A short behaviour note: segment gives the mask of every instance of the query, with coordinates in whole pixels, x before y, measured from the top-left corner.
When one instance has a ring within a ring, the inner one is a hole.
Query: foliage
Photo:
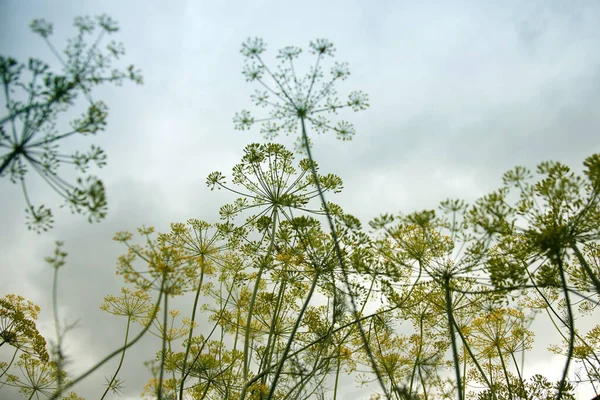
[[[333,126],[320,115],[347,107],[359,111],[367,106],[366,95],[353,91],[346,103],[338,102],[333,84],[349,75],[346,64],[334,64],[329,81],[322,82],[322,61],[335,52],[332,43],[321,39],[310,43],[316,63],[305,78],[298,78],[293,62],[302,50],[289,46],[279,52],[280,66],[273,72],[263,60],[266,47],[261,39],[248,39],[241,48],[248,61],[243,74],[266,89],[252,97],[259,106],[271,107],[268,119],[256,120],[245,110],[233,120],[240,130],[260,121],[269,140],[278,132],[298,132],[297,152],[306,158],[296,161],[295,153],[274,142],[249,144],[244,150],[241,162],[233,167],[230,180],[220,171],[207,176],[207,187],[228,190],[237,197],[219,209],[219,223],[194,220],[172,224],[168,232],[156,233],[153,227],[141,227],[137,234],[119,231],[113,239],[128,247],[116,265],[126,284],[120,296],[108,295],[100,307],[105,312],[126,318],[124,344],[74,380],[67,380],[61,359],[61,332],[56,317],[57,345],[50,358],[34,323],[39,309],[14,294],[2,301],[3,341],[22,352],[16,366],[27,379],[11,373],[15,365],[2,365],[1,385],[17,386],[24,395],[40,394],[56,399],[115,357],[120,357],[101,397],[125,391],[121,371],[127,350],[148,332],[159,338],[160,346],[146,365],[153,376],[143,390],[143,397],[165,399],[339,399],[349,376],[376,391],[371,398],[410,399],[573,399],[575,385],[585,383],[599,391],[600,325],[580,334],[580,319],[597,313],[600,291],[599,203],[600,154],[587,157],[581,177],[562,164],[548,161],[539,165],[536,176],[521,166],[504,174],[502,187],[471,204],[452,199],[441,202],[439,209],[377,217],[365,228],[358,219],[324,198],[340,192],[344,182],[334,174],[321,174],[311,154],[310,127],[316,132],[333,129],[341,139],[350,139],[352,130],[346,122]],[[549,350],[564,357],[563,374],[556,383],[525,369],[525,359],[534,345],[533,323],[545,317],[564,339]],[[191,316],[184,319],[169,303],[175,296],[193,299]],[[59,249],[49,261],[57,274],[66,254]],[[268,77],[275,83],[270,87],[262,78]]]

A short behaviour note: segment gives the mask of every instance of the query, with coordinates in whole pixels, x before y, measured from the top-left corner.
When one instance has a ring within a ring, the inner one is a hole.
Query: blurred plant
[[[132,65],[122,71],[112,65],[125,54],[123,44],[112,41],[103,50],[99,47],[104,37],[118,31],[118,23],[106,15],[99,15],[95,20],[88,17],[76,17],[74,24],[78,32],[75,38],[69,40],[63,56],[56,49],[49,39],[53,32],[53,25],[42,19],[35,19],[29,27],[43,38],[62,66],[62,73],[52,72],[49,65],[38,59],[30,58],[27,63],[21,63],[10,57],[0,56],[0,76],[7,115],[0,118],[0,177],[8,177],[11,182],[20,184],[26,201],[27,226],[38,233],[50,229],[54,221],[51,209],[44,205],[35,206],[29,196],[25,178],[30,168],[38,173],[48,185],[64,199],[72,212],[86,214],[89,222],[98,222],[106,216],[107,206],[104,187],[101,180],[91,175],[79,176],[73,184],[66,177],[59,175],[59,166],[72,165],[76,171],[85,174],[92,163],[99,167],[106,165],[106,155],[100,147],[93,144],[88,152],[76,151],[71,155],[60,152],[59,142],[78,134],[83,136],[105,130],[108,108],[102,101],[94,101],[91,94],[94,87],[104,83],[120,84],[127,79],[142,84],[140,72]],[[64,129],[56,119],[71,107],[82,94],[89,106],[81,117],[72,120],[70,129]],[[89,44],[91,37],[95,32],[97,37]]]

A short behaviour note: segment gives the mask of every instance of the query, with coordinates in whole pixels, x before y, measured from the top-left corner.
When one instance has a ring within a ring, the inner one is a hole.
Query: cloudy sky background
[[[211,192],[205,185],[206,176],[215,169],[228,174],[241,157],[244,145],[263,140],[257,128],[244,132],[233,130],[232,116],[243,108],[253,109],[249,96],[257,87],[242,77],[241,42],[250,35],[264,38],[268,44],[267,60],[274,61],[277,49],[290,44],[304,47],[303,60],[313,62],[306,48],[310,39],[327,38],[337,45],[335,61],[348,61],[352,74],[338,89],[341,97],[353,90],[363,90],[370,95],[371,108],[361,113],[341,112],[340,117],[354,123],[358,133],[352,142],[338,142],[332,134],[314,137],[314,155],[323,172],[338,174],[345,182],[345,190],[331,199],[365,222],[384,212],[404,212],[433,207],[448,196],[472,200],[500,186],[502,173],[516,165],[531,167],[544,160],[558,160],[579,169],[584,158],[600,150],[597,130],[600,125],[600,4],[593,1],[542,0],[428,1],[173,1],[52,1],[4,0],[0,2],[0,53],[25,61],[30,55],[57,64],[42,40],[28,30],[29,21],[38,17],[55,23],[52,41],[60,50],[74,33],[71,22],[75,16],[107,13],[119,22],[121,29],[116,38],[124,42],[127,52],[123,66],[133,63],[143,71],[145,85],[102,86],[93,95],[109,104],[108,128],[95,138],[65,142],[66,148],[86,148],[93,142],[107,150],[108,166],[97,172],[104,181],[109,195],[109,215],[101,224],[89,225],[84,218],[59,209],[60,198],[35,179],[31,179],[33,203],[51,205],[55,213],[55,229],[40,237],[25,228],[24,202],[18,186],[0,181],[0,295],[16,292],[42,306],[41,331],[51,335],[51,270],[42,260],[52,253],[55,240],[63,240],[69,257],[60,279],[60,311],[71,319],[81,318],[82,327],[67,336],[67,353],[74,358],[73,369],[85,369],[120,344],[126,322],[101,313],[97,307],[107,293],[117,294],[122,282],[115,274],[115,260],[126,248],[110,240],[116,231],[131,230],[145,223],[166,231],[169,223],[194,218],[216,221],[219,206],[234,198],[224,192]],[[148,341],[132,350],[124,368],[128,396],[135,398],[148,377],[139,361],[151,358]],[[112,366],[80,385],[76,391],[93,398]],[[559,375],[547,354],[531,365],[530,373],[543,372],[552,377]],[[557,339],[540,335],[536,338],[543,348]],[[281,142],[291,146],[293,137],[281,137]]]

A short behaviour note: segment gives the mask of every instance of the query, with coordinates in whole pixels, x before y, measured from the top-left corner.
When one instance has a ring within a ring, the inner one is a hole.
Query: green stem
[[[557,400],[561,400],[562,399],[569,368],[573,356],[575,335],[574,320],[566,278],[564,269],[562,259],[558,258],[557,261],[561,278],[561,282],[566,304],[569,333],[569,345],[567,355],[567,360],[564,367],[563,373],[561,378]]]
[[[114,374],[108,384],[107,387],[100,400],[103,400],[110,389],[118,374],[122,366],[124,359],[126,351],[126,348],[124,347],[121,356],[118,366]],[[129,316],[127,322],[125,338],[124,342],[124,346],[127,344],[130,326],[131,318],[131,316]]]
[[[525,383],[522,376],[521,371],[518,365],[518,363],[513,352],[511,352],[511,357],[515,366],[515,370],[516,369],[519,381],[520,388],[518,389],[523,390],[524,390],[525,386]]]
[[[56,360],[56,364],[58,371],[57,378],[58,390],[61,391],[63,383],[63,377],[62,370],[63,366],[62,341],[62,337],[60,331],[58,312],[58,303],[57,299],[58,285],[58,267],[54,267],[53,282],[52,296],[53,308],[53,313],[55,330],[56,338],[56,352],[59,358]]]
[[[415,362],[413,366],[413,370],[411,374],[411,378],[410,382],[409,391],[411,393],[413,393],[413,385],[415,374],[416,372],[420,372],[420,361],[422,350],[423,344],[423,340],[420,340],[419,343],[417,355]],[[419,320],[419,326],[420,336],[422,339],[424,334],[423,329],[423,324],[424,314],[421,314]]]
[[[317,174],[308,139],[305,123],[305,117],[300,117],[301,123],[303,144],[309,158],[312,176],[318,191],[320,200],[328,222],[333,240],[335,252],[341,269],[343,280],[349,295],[351,304],[354,321],[358,326],[361,339],[366,352],[372,367],[380,386],[383,391],[386,398],[390,397],[372,352],[364,329],[360,321],[360,316],[349,280],[340,246],[338,235],[328,206],[326,202],[320,182]]]
[[[296,399],[300,398],[300,392],[307,384],[316,374],[317,370],[313,370],[304,378],[288,393],[284,399],[289,399],[295,390],[299,392],[292,398]],[[311,392],[306,393],[306,395],[302,398],[307,399],[315,398],[312,396],[319,388],[323,386],[323,383],[327,375],[323,374],[320,379],[315,385]]]
[[[58,268],[54,267],[53,282],[52,299],[53,303],[53,312],[55,332],[57,340],[57,343],[60,343],[60,332],[58,316],[57,294],[58,274]]]
[[[192,360],[191,365],[194,366],[202,354],[202,352],[218,326],[222,317],[222,313],[219,313],[219,316],[215,322],[211,330],[198,350],[195,358]],[[189,375],[191,371],[191,366],[190,369],[182,376],[182,380],[186,380]],[[231,295],[231,291],[230,291],[226,300],[225,299],[225,304],[227,304]],[[222,330],[220,342],[224,342],[224,334]],[[239,327],[239,317],[236,323]],[[233,353],[236,349],[234,344],[234,346]],[[222,329],[222,324],[221,327]]]
[[[163,278],[160,289],[158,299],[148,323],[138,335],[130,342],[124,346],[114,351],[84,373],[72,381],[68,383],[60,390],[56,392],[49,400],[56,400],[64,391],[69,389],[93,373],[99,368],[111,359],[122,352],[125,349],[127,349],[137,343],[141,338],[149,329],[158,311],[160,302],[161,302],[165,282]]]
[[[489,388],[490,386],[490,391],[493,395],[495,392],[495,391],[493,387],[495,385],[494,381],[494,377],[493,372],[491,361],[491,357],[488,357],[488,362],[490,378],[490,383]]]
[[[206,385],[206,387],[201,396],[200,399],[204,399],[209,390],[211,383],[209,380]],[[180,399],[183,399],[181,396]]]
[[[316,339],[299,349],[290,354],[290,358],[295,356],[303,352],[309,348],[319,343],[323,340],[340,331],[356,324],[354,320],[332,330]],[[274,364],[257,374],[249,381],[245,383],[245,386],[249,386],[260,379],[267,374],[274,368],[278,365]],[[382,310],[366,316],[361,317],[360,320],[361,322],[374,317],[396,310],[398,307],[396,306],[389,309]]]
[[[261,265],[257,274],[249,307],[248,315],[246,321],[245,333],[244,340],[244,353],[243,374],[243,378],[244,382],[247,380],[249,371],[249,363],[250,359],[249,355],[250,335],[252,319],[257,295],[259,289],[259,285],[265,266]]]
[[[281,400],[285,400],[290,398],[295,399],[300,399],[300,393],[293,396],[295,391],[300,392],[307,384],[316,374],[322,367],[314,367],[307,375],[302,375],[300,379],[285,395]],[[314,398],[312,396],[317,388],[321,387],[324,380],[327,374],[323,374],[321,378],[317,383],[314,389],[309,393],[307,393],[301,398],[306,399]]]
[[[10,114],[11,109],[10,111],[11,98],[8,83],[5,79],[3,79],[4,83],[3,88],[4,86],[4,91],[6,102],[6,106]],[[13,139],[16,144],[17,140],[17,133],[16,129],[15,120],[14,118],[11,118],[11,126]]]
[[[496,347],[500,359],[503,372],[505,376],[507,387],[508,392],[509,394],[509,398],[512,400],[513,398],[512,389],[510,380],[506,366],[504,359],[502,355],[502,351],[499,346],[497,342],[495,346]]]
[[[574,242],[571,247],[575,254],[580,264],[592,281],[598,294],[600,294],[600,280],[594,273],[587,262],[579,249]]]
[[[444,286],[445,290],[446,310],[448,321],[453,357],[455,371],[456,375],[458,394],[458,400],[464,400],[463,392],[458,354],[456,339],[454,330],[455,324],[452,312],[452,302],[450,288],[450,276],[446,277]]]
[[[422,373],[422,371],[419,367],[418,372],[419,376],[422,388],[423,388],[424,399],[427,400],[428,398],[428,394],[425,380]],[[412,391],[411,392],[412,394]]]
[[[161,362],[159,375],[158,398],[160,400],[162,400],[162,390],[164,373],[164,369],[166,354],[167,333],[168,313],[168,295],[165,295],[163,301],[164,302],[163,319],[162,343]]]
[[[271,386],[270,391],[266,399],[269,400],[273,397],[279,377],[281,373],[289,352],[296,333],[299,327],[304,314],[311,300],[317,285],[318,281],[319,275],[318,271],[315,271],[313,280],[308,294],[297,318],[287,343],[284,351],[280,358],[280,361],[273,379]]]
[[[270,241],[264,261],[259,268],[255,282],[252,296],[250,302],[248,314],[246,322],[244,346],[243,378],[244,386],[240,395],[240,400],[244,400],[249,385],[248,381],[249,365],[249,355],[250,335],[253,312],[258,292],[261,279],[268,260],[268,256],[273,252],[275,237],[277,222],[277,209],[274,209],[272,215],[273,224]]]
[[[337,400],[337,394],[339,381],[339,377],[341,366],[341,359],[339,354],[338,353],[336,368],[335,383],[334,387],[334,391],[333,400]]]
[[[200,278],[199,284],[196,293],[192,312],[190,328],[183,363],[181,380],[179,394],[180,399],[183,399],[183,395],[184,385],[187,375],[186,373],[187,363],[191,345],[191,341],[193,334],[194,325],[196,314],[197,307],[199,299],[200,293],[202,287],[204,275],[204,257],[202,257],[202,262]]]
[[[548,310],[549,308],[555,316],[562,324],[567,325],[567,322],[559,315],[545,295],[542,292],[537,285],[533,285],[533,287],[544,301],[547,306],[545,309],[551,321],[558,332],[564,340],[568,340],[566,337],[557,325],[554,319]],[[570,331],[574,333],[575,337],[582,342],[585,346],[589,346],[586,340],[575,331]],[[596,362],[600,363],[600,359],[592,352],[593,357],[595,358]],[[533,281],[531,274],[528,273],[531,280]]]
[[[2,174],[12,161],[12,160],[16,158],[17,154],[14,151],[4,156],[4,160],[0,166],[0,177]]]
[[[17,347],[14,352],[10,362],[8,364],[5,370],[0,374],[0,378],[2,378],[7,372],[13,363],[16,357],[16,355],[19,349]],[[4,385],[3,383],[0,387],[1,387]]]
[[[488,387],[489,387],[493,397],[496,400],[498,400],[496,394],[492,389],[492,385],[484,371],[479,362],[472,351],[465,337],[457,324],[454,320],[455,328],[456,326],[456,331],[461,338],[463,345],[467,351],[477,369],[481,375]]]
[[[264,356],[259,367],[259,371],[262,371],[264,367],[270,365],[273,353],[275,346],[272,345],[272,341],[274,337],[275,328],[279,315],[282,306],[283,296],[285,291],[286,285],[284,280],[280,286],[275,309],[274,309],[266,347]],[[263,384],[266,380],[266,377],[263,378]]]
[[[465,352],[466,352],[463,345],[463,377],[466,377],[467,375],[467,358]],[[466,394],[467,378],[463,379],[463,392],[465,392]]]

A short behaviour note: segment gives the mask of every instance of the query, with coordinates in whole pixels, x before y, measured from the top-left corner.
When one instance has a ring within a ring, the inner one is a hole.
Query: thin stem
[[[322,57],[322,53],[319,53],[317,57],[317,58],[309,87],[307,92],[306,101],[308,102],[310,98],[312,91],[312,89],[316,80],[318,74],[319,66],[320,61]]]
[[[2,378],[7,372],[13,363],[16,357],[16,355],[19,349],[17,347],[14,352],[10,362],[7,365],[5,370],[0,374],[0,378]],[[6,383],[3,383],[1,387]],[[2,343],[3,345],[4,343],[4,342]],[[1,344],[0,345],[1,347]]]
[[[259,370],[261,370],[266,366],[270,365],[271,360],[275,346],[271,343],[275,335],[275,329],[282,306],[283,299],[286,287],[286,281],[284,280],[280,285],[276,304],[271,321],[267,342],[265,349],[265,353],[262,360],[260,365]],[[263,382],[267,379],[263,379]]]
[[[198,351],[196,356],[190,365],[194,366],[200,357],[204,348],[212,336],[216,329],[219,324],[222,317],[222,313],[220,313],[211,331],[207,336],[205,340],[202,345]],[[190,366],[190,370],[186,372],[184,370],[184,375],[182,376],[182,380],[186,380],[192,370]],[[231,291],[230,291],[226,300],[226,304],[231,296]],[[221,342],[223,342],[223,335],[221,335]],[[237,322],[238,327],[239,325],[239,318]],[[234,350],[235,352],[235,345]]]
[[[294,108],[298,108],[297,107],[292,98],[286,91],[282,84],[280,82],[277,78],[271,71],[259,56],[257,55],[256,57],[267,72],[269,74],[279,87],[281,89],[282,93],[288,101],[292,104]],[[285,101],[278,93],[274,92],[276,96],[280,98],[284,101]],[[270,90],[267,86],[263,84],[266,88]],[[260,79],[259,82],[261,81]]]
[[[117,368],[111,379],[107,385],[107,387],[100,400],[103,400],[108,392],[111,388],[122,366],[124,359],[126,351],[125,345],[127,344],[129,332],[131,320],[131,316],[129,316],[127,322],[125,337],[123,350],[121,354],[121,357]]]
[[[251,326],[254,308],[259,288],[259,284],[267,262],[267,257],[273,252],[277,222],[277,209],[275,208],[272,214],[272,223],[273,223],[270,241],[263,263],[259,267],[252,295],[250,302],[248,314],[246,322],[244,346],[243,378],[245,384],[239,397],[241,400],[245,399],[246,392],[249,386],[248,379],[249,368],[250,336]]]
[[[7,122],[13,120],[20,115],[24,113],[28,113],[30,110],[39,108],[46,107],[52,104],[52,102],[47,102],[49,103],[39,103],[31,104],[11,113],[8,115],[0,119],[0,125],[4,125]]]
[[[0,166],[0,176],[2,175],[5,170],[10,164],[13,160],[17,158],[17,153],[15,153],[14,151],[5,155],[4,156],[4,160]]]
[[[204,275],[204,266],[202,266],[199,284],[196,293],[192,312],[190,328],[183,362],[182,373],[179,395],[180,399],[183,399],[183,393],[185,380],[187,376],[186,371],[188,358],[191,345],[191,341],[193,334],[194,325],[196,314],[200,293],[202,287]],[[202,257],[202,261],[204,264],[204,257]]]
[[[11,111],[10,106],[11,101],[10,94],[10,92],[8,87],[8,83],[9,82],[5,81],[3,87],[4,85],[4,91],[6,102],[6,106],[10,114]],[[17,132],[14,118],[11,118],[11,129],[14,142],[16,144],[18,139],[17,138]]]
[[[311,347],[330,337],[331,335],[356,324],[356,319],[330,331],[329,330],[326,334],[321,336],[299,349],[290,354],[289,357],[290,358],[294,357],[310,348]],[[249,386],[260,379],[267,374],[274,368],[278,365],[276,363],[268,368],[257,374],[245,385]],[[399,308],[398,306],[394,306],[394,307],[380,311],[374,313],[366,316],[361,317],[359,320],[361,322],[371,318],[376,317],[381,315],[395,310]]]
[[[575,254],[580,264],[592,281],[598,294],[600,294],[600,280],[592,270],[587,262],[585,258],[575,243],[572,243],[571,247]]]
[[[525,383],[521,372],[521,368],[520,368],[513,352],[510,353],[510,354],[516,369],[519,381],[520,388],[521,390],[525,388]]]
[[[72,381],[68,383],[60,390],[54,393],[50,400],[55,400],[65,391],[69,389],[93,373],[99,368],[111,359],[122,352],[125,349],[127,349],[137,343],[141,338],[149,329],[158,311],[160,303],[162,299],[165,281],[163,278],[161,285],[157,302],[153,310],[152,316],[150,317],[148,322],[143,329],[132,341],[118,349],[117,349],[108,355],[103,359],[84,373]]]
[[[336,365],[336,373],[335,378],[334,389],[333,400],[337,400],[337,394],[339,382],[339,378],[341,366],[341,358],[338,353],[338,355]],[[338,351],[339,353],[339,349],[338,347]]]
[[[167,332],[168,310],[168,295],[165,295],[163,300],[164,304],[163,317],[162,347],[161,357],[161,361],[159,377],[158,395],[158,399],[162,399],[162,390],[164,373],[164,369],[166,354]]]
[[[65,62],[58,51],[55,47],[46,36],[44,39],[47,44],[52,52],[57,58],[62,65],[62,66],[66,68],[66,64]]]
[[[419,368],[418,371],[419,376],[421,384],[423,390],[424,398],[426,400],[428,399],[428,396],[426,384],[425,380],[423,376],[421,368]],[[412,394],[412,391],[411,392]]]
[[[463,376],[466,377],[467,375],[467,358],[465,352],[464,345],[463,348]],[[463,384],[463,392],[466,392],[467,380],[468,379],[463,379],[462,386]]]
[[[456,321],[453,322],[456,328],[456,331],[461,338],[463,345],[471,358],[477,369],[480,373],[485,382],[491,391],[492,385],[484,371],[479,362],[472,351],[471,348]],[[495,393],[493,390],[491,392],[494,399],[498,400]]]
[[[507,389],[509,394],[509,398],[512,400],[513,398],[512,390],[512,386],[510,380],[506,366],[506,364],[502,355],[502,351],[497,342],[496,340],[495,348],[496,346],[501,363],[502,368],[506,381]]]
[[[312,283],[301,310],[300,311],[287,343],[284,351],[280,358],[280,361],[275,374],[271,386],[270,391],[266,399],[269,400],[273,397],[279,377],[281,373],[296,333],[300,325],[301,321],[308,306],[318,283],[319,273],[315,270],[314,277]]]
[[[63,356],[61,348],[62,346],[62,338],[60,330],[59,320],[58,315],[58,303],[57,299],[58,283],[58,267],[54,267],[53,282],[52,296],[53,310],[54,324],[56,337],[56,352],[59,358],[56,360],[56,364],[58,371],[57,377],[58,385],[58,390],[61,390],[63,382],[62,374],[63,360]]]
[[[44,138],[34,142],[28,144],[28,148],[37,147],[39,147],[60,140],[73,135],[79,133],[79,131],[75,130],[58,135],[59,136],[47,136]]]
[[[568,289],[567,288],[566,276],[563,265],[562,259],[558,258],[557,262],[561,278],[561,282],[566,304],[569,333],[569,336],[567,358],[561,379],[559,389],[557,400],[561,400],[562,399],[569,368],[572,358],[574,350],[575,331],[574,320],[570,298]]]
[[[458,395],[458,400],[463,400],[464,398],[463,390],[461,382],[461,377],[457,346],[455,334],[454,329],[455,325],[455,321],[453,317],[452,310],[452,302],[450,288],[450,276],[446,277],[444,285],[445,293],[446,311],[448,320],[452,350],[457,383]]]

